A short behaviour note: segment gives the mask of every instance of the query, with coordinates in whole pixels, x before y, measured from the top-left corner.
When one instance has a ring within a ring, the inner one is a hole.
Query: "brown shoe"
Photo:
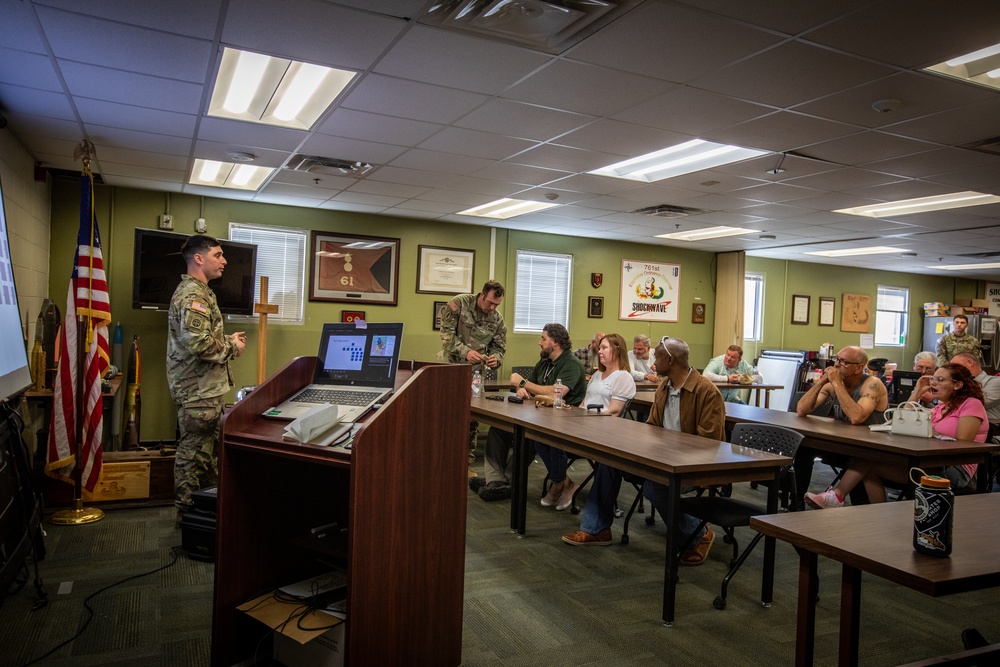
[[[468,469],[468,478],[472,479],[478,477],[478,475],[470,466]]]
[[[703,564],[715,540],[715,535],[711,528],[706,527],[706,531],[698,544],[693,548],[687,550],[680,556],[680,564],[687,566],[697,566]]]
[[[597,534],[591,534],[581,530],[563,535],[562,540],[566,543],[575,546],[606,546],[611,545],[613,541],[612,534],[610,529],[605,529]]]

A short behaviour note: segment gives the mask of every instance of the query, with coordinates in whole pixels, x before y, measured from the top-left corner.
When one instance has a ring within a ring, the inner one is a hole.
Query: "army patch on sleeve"
[[[188,310],[185,317],[184,327],[189,330],[195,332],[200,332],[208,328],[208,322],[207,318],[201,316],[199,313],[192,310]]]
[[[204,304],[198,301],[191,301],[190,308],[203,314],[207,314],[208,312],[206,304]]]

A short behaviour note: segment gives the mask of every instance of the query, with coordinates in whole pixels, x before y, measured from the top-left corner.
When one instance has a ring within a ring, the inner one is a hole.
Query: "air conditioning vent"
[[[418,18],[419,23],[467,33],[534,49],[552,54],[559,54],[639,4],[639,0],[442,0],[433,3],[424,15]]]
[[[986,153],[992,155],[1000,155],[1000,137],[995,137],[957,146],[960,148]]]
[[[361,178],[373,169],[373,166],[365,162],[296,154],[289,161],[285,168],[289,170],[327,175]]]
[[[711,212],[707,210],[668,204],[661,204],[632,211],[632,213],[642,215],[669,218],[679,218]]]

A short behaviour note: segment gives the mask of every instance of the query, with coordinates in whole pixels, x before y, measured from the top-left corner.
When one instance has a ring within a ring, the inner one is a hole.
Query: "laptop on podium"
[[[403,323],[367,323],[360,321],[351,323],[326,323],[323,328],[318,352],[319,362],[312,382],[279,405],[264,412],[265,417],[287,420],[297,419],[318,405],[328,403],[338,406],[338,416],[341,422],[350,423],[360,418],[375,404],[384,401],[394,388],[403,328]]]

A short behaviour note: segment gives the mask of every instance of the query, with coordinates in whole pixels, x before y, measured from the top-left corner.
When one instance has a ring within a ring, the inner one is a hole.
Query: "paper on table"
[[[326,403],[313,407],[301,417],[285,426],[283,438],[300,442],[316,444],[329,444],[317,440],[326,440],[325,436],[331,432],[336,432],[334,428],[340,424],[340,419],[338,415],[338,406]]]

